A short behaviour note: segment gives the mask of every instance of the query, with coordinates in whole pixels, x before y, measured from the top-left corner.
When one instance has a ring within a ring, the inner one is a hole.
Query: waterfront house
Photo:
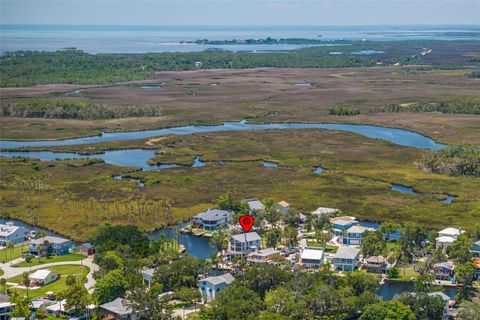
[[[209,209],[206,211],[200,213],[193,217],[193,223],[199,226],[204,229],[209,230],[214,230],[221,227],[227,226],[231,221],[233,213],[225,210],[215,209]]]
[[[252,252],[247,255],[247,260],[251,262],[258,263],[266,263],[274,261],[278,261],[281,257],[281,252],[272,248],[264,248],[266,249],[259,250]]]
[[[94,254],[95,253],[95,249],[93,245],[91,243],[87,242],[82,244],[77,247],[77,252],[84,255],[89,256]]]
[[[6,320],[10,319],[10,313],[13,311],[15,304],[14,304],[10,302],[1,302],[0,305],[0,320]]]
[[[255,212],[264,211],[265,209],[265,205],[257,198],[252,198],[248,199],[245,199],[240,202],[245,203],[248,205],[249,209],[251,212]]]
[[[57,280],[58,279],[58,275],[54,272],[50,270],[46,269],[39,269],[41,270],[37,270],[28,276],[30,280],[31,284],[31,286],[43,286],[51,283]]]
[[[28,233],[25,227],[15,226],[11,223],[6,223],[8,224],[0,224],[0,246],[6,246],[10,243],[16,244],[19,243],[24,242]]]
[[[471,251],[474,257],[480,257],[480,240],[479,240],[475,242],[474,242],[472,246],[471,247],[470,251]]]
[[[100,314],[103,316],[102,319],[128,320],[134,320],[136,317],[129,305],[129,301],[121,298],[117,298],[117,299],[99,306]]]
[[[354,225],[347,229],[347,230],[343,238],[343,243],[347,245],[361,245],[362,243],[362,239],[366,231],[369,229],[365,227],[360,225]]]
[[[449,309],[449,308],[455,304],[455,301],[450,298],[449,296],[442,292],[438,291],[434,292],[431,292],[427,294],[430,296],[439,297],[442,301],[444,305],[443,316],[444,319],[448,319]]]
[[[250,233],[245,233],[234,235],[229,237],[229,244],[227,254],[231,256],[244,256],[250,253],[261,249],[261,239],[259,235],[255,232],[248,232]]]
[[[342,217],[338,217],[330,218],[330,222],[332,226],[334,234],[336,235],[340,235],[353,226],[358,224],[358,222],[355,217],[347,216],[340,216]]]
[[[318,207],[316,210],[311,212],[312,215],[318,217],[324,215],[328,215],[333,214],[340,211],[339,209],[323,207]]]
[[[365,259],[365,266],[368,272],[373,273],[381,274],[385,274],[388,270],[388,263],[387,259],[383,256],[371,256]]]
[[[301,265],[308,269],[317,269],[323,266],[324,258],[324,250],[323,248],[313,247],[305,247],[301,253],[300,262]]]
[[[148,283],[148,287],[150,288],[151,287],[151,283],[154,275],[155,269],[153,268],[149,268],[147,269],[143,269],[141,272],[142,277],[144,282]]]
[[[436,248],[439,249],[441,248],[443,253],[445,253],[447,248],[456,240],[457,240],[459,236],[465,232],[464,230],[450,227],[439,231],[439,236],[435,239],[436,241]]]
[[[218,276],[210,277],[203,279],[199,280],[198,283],[199,290],[202,297],[202,301],[205,303],[216,298],[219,292],[227,288],[230,283],[233,282],[234,278],[230,273],[228,273]]]
[[[437,263],[432,266],[432,270],[436,280],[450,280],[454,278],[454,274],[455,264],[452,262],[439,262],[441,263]]]
[[[50,254],[61,255],[68,254],[70,247],[74,244],[70,240],[58,237],[51,236],[47,236],[41,238],[35,239],[30,242],[29,250],[30,254],[35,255],[41,255]]]
[[[290,208],[290,204],[288,202],[281,200],[283,201],[278,202],[276,206],[279,212],[280,211],[282,213],[287,213]]]
[[[359,263],[359,255],[360,251],[358,248],[354,247],[343,246],[338,249],[333,258],[333,266],[336,271],[354,271],[358,267]]]

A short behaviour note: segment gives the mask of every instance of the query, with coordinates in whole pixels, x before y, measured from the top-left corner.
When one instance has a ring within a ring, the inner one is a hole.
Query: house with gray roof
[[[208,210],[200,213],[193,217],[193,223],[207,230],[214,230],[221,227],[226,226],[230,223],[233,215],[233,213],[229,211],[217,209],[208,209]]]
[[[35,255],[43,255],[48,254],[61,255],[68,254],[69,250],[72,246],[73,242],[67,239],[51,236],[46,236],[38,239],[34,239],[30,242],[29,249],[30,254]]]
[[[234,235],[229,237],[229,245],[227,250],[227,254],[231,256],[244,256],[250,253],[261,249],[261,237],[255,232],[248,232],[250,233],[245,233]]]
[[[363,226],[359,225],[354,225],[347,229],[347,230],[343,238],[343,244],[350,245],[361,245],[362,243],[362,239],[366,231],[370,230],[369,229]]]
[[[219,276],[209,277],[198,281],[198,285],[201,296],[204,303],[211,300],[214,300],[217,296],[219,292],[227,288],[230,283],[233,282],[234,278],[230,273],[227,273]]]
[[[251,262],[258,263],[266,263],[277,260],[281,257],[281,253],[280,251],[273,248],[267,248],[252,252],[247,255],[247,260]]]
[[[9,242],[10,243],[17,244],[25,241],[28,232],[27,232],[26,228],[18,226],[16,226],[9,222],[10,223],[4,224],[0,224],[0,246],[7,246]]]
[[[111,317],[108,319],[123,320],[132,320],[136,319],[136,317],[129,305],[129,301],[121,298],[117,298],[117,299],[99,306],[100,312],[104,317]]]
[[[354,271],[358,267],[359,263],[359,256],[360,250],[355,247],[343,246],[338,249],[333,258],[333,266],[336,271]]]
[[[240,202],[245,203],[248,205],[250,211],[261,211],[265,210],[265,205],[257,198],[251,198],[249,199],[245,199]]]

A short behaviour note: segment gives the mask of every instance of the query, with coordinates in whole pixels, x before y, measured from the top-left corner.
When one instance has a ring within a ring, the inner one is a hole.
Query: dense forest
[[[460,146],[450,146],[442,150],[432,151],[424,156],[420,163],[424,170],[431,172],[446,174],[455,176],[460,175],[469,175],[477,177],[480,177],[480,148],[476,147]]]
[[[359,109],[351,106],[336,106],[334,107],[329,109],[328,111],[330,115],[356,115],[360,114],[360,113]]]
[[[390,104],[378,107],[370,108],[370,113],[395,112],[440,112],[444,113],[467,114],[480,114],[480,97],[458,97],[448,101],[438,101],[430,103],[420,103],[404,105],[398,104]]]
[[[69,101],[58,99],[30,99],[19,101],[15,103],[0,105],[0,116],[7,117],[9,116],[14,117],[51,118],[64,119],[89,119],[87,120],[133,117],[153,117],[162,115],[162,109],[158,106],[136,106],[102,105],[89,100],[81,101]]]

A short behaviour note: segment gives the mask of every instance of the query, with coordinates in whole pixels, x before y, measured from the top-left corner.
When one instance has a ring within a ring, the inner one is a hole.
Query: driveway
[[[63,265],[82,265],[88,267],[90,270],[86,277],[87,281],[86,280],[85,286],[90,294],[92,293],[96,282],[93,277],[93,273],[99,270],[99,266],[93,263],[93,258],[89,257],[81,261],[68,261],[49,263],[28,267],[12,267],[11,265],[24,261],[24,258],[19,258],[12,261],[0,264],[0,268],[4,271],[4,275],[2,277],[7,279],[23,274],[23,273],[46,268],[54,266]]]

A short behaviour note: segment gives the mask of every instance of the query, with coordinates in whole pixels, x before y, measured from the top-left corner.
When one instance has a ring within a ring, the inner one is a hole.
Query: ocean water
[[[0,25],[0,53],[17,50],[33,50],[52,51],[69,47],[75,47],[91,53],[133,53],[156,52],[183,52],[202,51],[212,47],[225,49],[233,51],[251,51],[255,52],[272,51],[285,51],[303,47],[307,45],[220,45],[216,46],[210,45],[180,44],[180,41],[193,41],[198,39],[221,40],[256,38],[260,39],[268,37],[277,38],[298,38],[319,39],[327,41],[336,40],[405,40],[426,39],[441,40],[480,39],[480,25],[472,25],[452,26],[448,25],[428,26],[92,26],[70,25]]]

